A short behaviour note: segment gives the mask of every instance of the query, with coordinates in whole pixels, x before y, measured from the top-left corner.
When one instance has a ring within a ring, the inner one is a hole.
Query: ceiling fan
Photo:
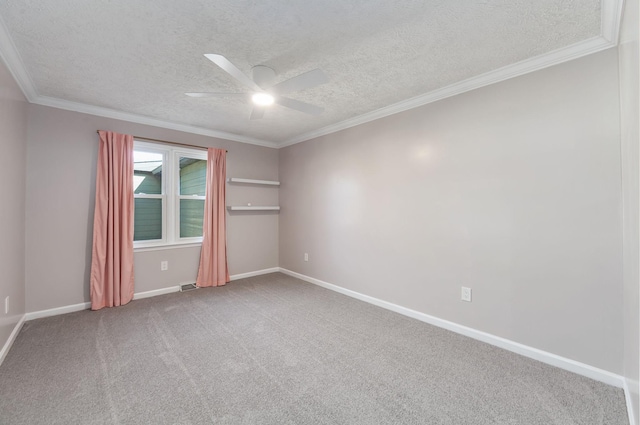
[[[204,56],[225,71],[239,82],[251,90],[251,93],[224,93],[194,92],[184,93],[188,96],[201,98],[206,97],[226,97],[241,96],[249,98],[253,101],[254,105],[250,118],[253,120],[263,118],[266,107],[274,103],[294,110],[313,115],[320,115],[324,110],[323,108],[283,96],[283,95],[312,88],[328,82],[326,75],[319,69],[315,69],[279,83],[274,84],[276,74],[274,70],[266,66],[260,65],[252,67],[252,79],[247,76],[222,55],[216,54],[205,54]]]

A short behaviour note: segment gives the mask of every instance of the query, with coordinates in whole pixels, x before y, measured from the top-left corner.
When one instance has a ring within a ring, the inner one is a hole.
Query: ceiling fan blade
[[[313,70],[302,74],[274,85],[270,90],[277,94],[286,94],[311,88],[328,82],[328,79],[322,70],[318,69]]]
[[[248,77],[227,59],[223,56],[218,54],[205,54],[204,56],[206,57],[241,83],[246,86],[252,90],[257,91],[261,91],[261,88],[252,80]]]
[[[251,114],[250,119],[250,120],[254,120],[263,118],[265,112],[265,108],[263,107],[254,107]]]
[[[184,94],[191,97],[199,98],[212,97],[248,97],[248,94],[244,93],[224,93],[202,92],[188,92]]]
[[[323,113],[324,108],[313,105],[307,103],[292,99],[284,97],[277,97],[275,100],[276,103],[282,106],[299,111],[305,113],[313,115],[319,115]]]

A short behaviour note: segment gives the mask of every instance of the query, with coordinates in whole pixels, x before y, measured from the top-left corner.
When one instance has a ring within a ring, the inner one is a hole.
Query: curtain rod
[[[143,140],[150,141],[167,144],[172,145],[181,146],[199,149],[203,150],[207,150],[209,148],[200,146],[194,145],[175,142],[163,140],[158,139],[148,138],[137,136],[134,135],[133,138]],[[100,129],[95,132],[99,133]],[[226,153],[229,150],[225,150]]]

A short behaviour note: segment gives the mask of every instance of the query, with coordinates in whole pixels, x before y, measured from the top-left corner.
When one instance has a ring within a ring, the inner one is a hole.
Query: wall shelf
[[[281,207],[277,206],[227,206],[227,209],[231,211],[279,211]]]
[[[250,203],[246,205],[230,205],[226,207],[228,211],[277,211],[281,210],[279,206],[263,206],[265,205],[252,206]],[[249,184],[267,186],[279,186],[281,182],[277,181],[252,179],[232,177],[227,179],[227,183],[234,183]]]
[[[263,185],[280,186],[280,181],[261,180],[238,178],[233,177],[227,179],[228,182],[233,183],[255,184]]]

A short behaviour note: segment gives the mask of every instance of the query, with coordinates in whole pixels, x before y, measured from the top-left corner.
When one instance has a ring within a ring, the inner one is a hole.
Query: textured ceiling
[[[59,99],[232,134],[279,145],[341,122],[512,64],[601,36],[601,0],[413,0],[339,0],[294,2],[278,0],[3,0],[0,4],[0,17],[21,62],[10,67],[22,66],[37,97]],[[248,76],[253,65],[266,65],[276,70],[278,82],[318,67],[326,73],[330,83],[288,96],[326,108],[321,116],[312,116],[273,105],[262,120],[249,121],[251,105],[242,98],[188,98],[183,92],[204,91],[247,91],[202,55],[206,52],[223,54]]]

